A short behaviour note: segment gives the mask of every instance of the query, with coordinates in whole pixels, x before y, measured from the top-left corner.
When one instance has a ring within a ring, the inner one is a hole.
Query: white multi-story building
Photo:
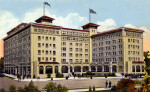
[[[126,28],[121,28],[101,33],[97,33],[97,28],[99,25],[93,23],[89,23],[83,26],[83,30],[78,29],[66,28],[60,26],[56,26],[52,24],[53,18],[47,16],[43,16],[36,20],[36,23],[22,23],[8,32],[7,38],[4,38],[4,60],[5,72],[13,74],[29,75],[37,77],[46,77],[49,72],[54,77],[56,73],[60,72],[61,73],[68,73],[72,72],[77,73],[85,73],[88,71],[92,71],[93,73],[100,74],[111,73],[115,72],[124,73],[144,73],[143,69],[144,65],[143,58],[143,31],[141,30]]]

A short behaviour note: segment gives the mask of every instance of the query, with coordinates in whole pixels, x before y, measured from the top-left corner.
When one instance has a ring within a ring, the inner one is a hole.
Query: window
[[[41,43],[38,43],[38,47],[41,47]]]
[[[68,44],[71,46],[72,46],[72,43]]]
[[[40,62],[41,61],[41,57],[38,57],[38,61]]]
[[[78,57],[78,54],[75,54],[76,57]]]
[[[113,44],[117,43],[116,42],[116,40],[113,40]]]
[[[66,47],[63,47],[62,50],[65,51],[66,51]]]
[[[46,40],[48,40],[48,37],[46,37]]]
[[[61,44],[65,46],[66,44],[66,42],[64,42]]]
[[[88,59],[85,59],[85,62],[88,62]]]
[[[66,59],[63,59],[60,61],[65,62],[66,62]]]
[[[85,52],[88,52],[88,49],[85,49]]]
[[[76,43],[76,46],[78,46],[78,43]]]
[[[55,41],[55,37],[53,37],[53,41]]]
[[[41,40],[41,36],[38,36],[38,40]]]
[[[66,53],[62,53],[62,56],[65,57],[66,57]]]
[[[130,39],[128,39],[128,42],[130,42]]]
[[[46,57],[46,63],[48,61],[48,57]]]
[[[42,65],[41,67],[40,65],[39,70],[39,74],[43,74],[43,70],[44,70]]]
[[[69,48],[69,51],[72,51],[72,48]]]
[[[57,47],[55,46],[57,45],[53,44],[53,48]]]
[[[56,55],[56,51],[53,51],[53,55]]]
[[[73,62],[73,60],[71,59],[69,59],[69,62]]]
[[[46,55],[48,55],[48,51],[46,49]]]
[[[76,51],[78,51],[78,48],[76,48]]]
[[[48,43],[47,42],[45,46],[46,46],[47,49],[48,47]]]
[[[41,55],[41,50],[38,50],[38,55]]]
[[[54,62],[56,62],[56,58],[54,56],[53,61]]]
[[[72,57],[74,55],[71,53],[69,53],[69,57]]]

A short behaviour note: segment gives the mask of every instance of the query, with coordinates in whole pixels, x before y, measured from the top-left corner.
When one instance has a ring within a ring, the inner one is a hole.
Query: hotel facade
[[[57,72],[64,73],[71,73],[73,72],[77,74],[83,74],[89,71],[96,74],[101,75],[111,73],[117,73],[126,74],[133,73],[138,74],[145,73],[144,69],[143,52],[143,33],[144,31],[136,29],[126,28],[124,27],[104,32],[97,32],[97,28],[99,25],[92,23],[87,24],[82,26],[83,30],[77,29],[67,28],[59,26],[53,25],[52,23],[54,19],[50,17],[46,16],[42,16],[35,21],[37,23],[22,23],[17,26],[11,30],[7,33],[7,37],[4,38],[4,69],[6,73],[15,74],[26,75],[30,75],[32,79],[34,75],[36,77],[45,78],[49,72],[53,78]]]

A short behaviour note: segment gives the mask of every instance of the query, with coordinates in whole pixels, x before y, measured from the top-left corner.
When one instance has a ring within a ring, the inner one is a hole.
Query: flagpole
[[[45,2],[43,2],[43,16],[45,16]]]
[[[89,23],[91,22],[91,18],[90,11],[90,7],[89,9]]]

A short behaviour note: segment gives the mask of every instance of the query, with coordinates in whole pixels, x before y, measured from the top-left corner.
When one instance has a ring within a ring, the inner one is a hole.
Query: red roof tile
[[[12,32],[16,29],[23,25],[29,25],[26,23],[22,23],[18,25],[6,33],[8,34]]]
[[[93,23],[89,23],[84,25],[81,27],[92,26],[96,26],[96,27],[100,26],[100,25]]]
[[[61,63],[55,62],[39,62],[39,64],[59,64]]]
[[[145,32],[142,30],[136,29],[124,27],[119,28],[108,31],[104,32],[93,35],[90,37],[97,37],[98,36],[107,34],[116,32],[124,30],[122,29],[125,28],[123,29],[133,31],[140,32]]]
[[[67,28],[59,26],[51,25],[38,23],[32,23],[36,25],[46,26],[55,27],[63,29],[72,30],[77,31],[88,32],[90,31],[85,30],[75,29],[71,28]]]
[[[145,64],[145,62],[143,61],[132,61],[132,64]]]

